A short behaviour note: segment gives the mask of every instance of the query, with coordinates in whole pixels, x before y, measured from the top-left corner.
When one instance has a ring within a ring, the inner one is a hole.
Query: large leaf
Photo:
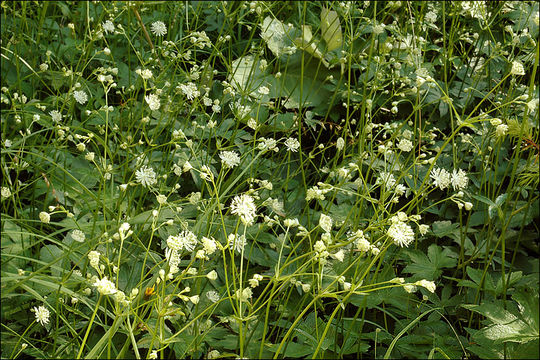
[[[340,48],[342,45],[342,34],[340,22],[337,12],[329,10],[330,9],[323,8],[321,12],[321,26],[322,36],[325,41],[327,45],[327,50],[330,51]]]
[[[405,253],[409,256],[413,263],[406,266],[404,272],[416,274],[420,278],[431,280],[437,279],[442,273],[442,268],[450,268],[455,266],[457,262],[455,255],[450,249],[443,249],[435,244],[433,244],[428,248],[428,252],[427,256],[422,252],[418,250],[409,250]]]
[[[538,293],[526,292],[523,290],[514,294],[513,299],[518,303],[517,312],[514,307],[509,306],[504,310],[502,302],[486,303],[479,305],[466,304],[461,306],[465,308],[480,314],[484,316],[492,323],[478,332],[478,335],[494,341],[497,343],[509,342],[525,343],[539,339],[539,312],[538,308],[539,302],[539,298]]]

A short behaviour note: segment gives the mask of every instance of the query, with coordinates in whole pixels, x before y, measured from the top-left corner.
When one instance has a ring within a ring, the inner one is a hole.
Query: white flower
[[[149,106],[149,108],[153,111],[158,110],[160,107],[160,101],[159,96],[158,96],[154,94],[150,94],[150,95],[145,96],[145,100]]]
[[[150,69],[146,69],[142,70],[141,69],[137,69],[135,72],[139,75],[144,79],[147,80],[151,78],[152,78],[153,74],[151,70]]]
[[[397,144],[398,149],[399,149],[404,152],[409,152],[413,149],[413,145],[411,141],[407,139],[401,139],[398,145]]]
[[[85,235],[83,231],[76,229],[71,234],[72,239],[78,242],[84,242],[85,239]]]
[[[298,219],[296,218],[292,219],[285,219],[283,222],[284,226],[289,227],[296,227],[300,225]]]
[[[333,258],[341,262],[343,262],[345,254],[343,250],[339,250],[338,252],[332,255]]]
[[[157,351],[156,350],[152,351],[148,356],[148,359],[157,359],[158,357]]]
[[[388,236],[393,239],[394,243],[402,247],[407,247],[410,243],[414,241],[414,232],[412,228],[404,222],[399,221],[392,224],[388,230],[387,233]]]
[[[434,293],[436,289],[436,286],[434,282],[423,279],[423,280],[418,281],[415,283],[413,284],[416,285],[421,286],[425,288],[432,293]]]
[[[36,319],[37,322],[44,326],[49,323],[49,319],[50,313],[48,309],[44,306],[42,305],[38,307],[35,307],[31,310],[34,312]]]
[[[63,116],[60,112],[56,110],[53,110],[49,112],[49,114],[54,122],[58,122],[62,121]]]
[[[190,82],[186,84],[187,85],[181,84],[179,87],[183,94],[190,100],[192,100],[200,95],[200,91],[198,90],[197,85],[191,82]]]
[[[298,140],[294,138],[287,138],[289,139],[285,140],[284,144],[287,150],[293,152],[297,152],[300,146],[300,144]]]
[[[204,251],[209,255],[213,254],[216,250],[217,249],[217,245],[214,239],[205,237],[204,236],[201,240],[201,242],[203,246]]]
[[[496,135],[497,137],[501,137],[505,135],[507,135],[506,134],[508,130],[508,125],[504,124],[501,124],[496,127]]]
[[[103,295],[110,295],[114,294],[118,291],[117,290],[114,283],[108,280],[106,276],[104,278],[100,280],[96,280],[93,286],[97,288],[98,292]]]
[[[88,255],[89,260],[90,262],[90,266],[96,269],[99,269],[99,267],[100,253],[97,251],[90,251]]]
[[[213,270],[209,272],[206,276],[208,279],[213,281],[217,279],[218,275],[216,271],[214,270]]]
[[[157,202],[161,205],[165,204],[167,200],[167,196],[160,194],[156,196],[156,198]]]
[[[49,66],[48,65],[47,63],[43,63],[39,65],[40,70],[44,72],[45,71],[47,71]]]
[[[392,173],[382,171],[376,181],[376,184],[384,184],[385,188],[387,189],[391,189],[396,183],[396,181]]]
[[[332,229],[333,223],[333,222],[332,218],[324,214],[321,214],[319,220],[319,225],[326,233],[330,233]]]
[[[336,145],[337,150],[340,151],[344,148],[345,144],[345,142],[343,138],[341,137],[340,136],[337,140]]]
[[[263,279],[263,276],[259,274],[254,274],[252,279],[249,279],[248,281],[251,287],[254,288],[258,286],[260,281],[264,280]]]
[[[231,204],[231,213],[240,217],[240,219],[246,226],[252,225],[256,217],[256,206],[254,200],[251,196],[246,194],[239,195],[235,196]]]
[[[403,286],[404,290],[408,293],[412,293],[416,292],[417,288],[415,285],[411,284],[406,284],[404,285]]]
[[[143,165],[140,169],[136,171],[135,175],[138,182],[145,187],[153,185],[157,182],[156,177],[156,175],[153,169],[153,168]]]
[[[465,201],[464,206],[467,211],[469,211],[473,208],[473,204],[470,202],[466,202]]]
[[[73,96],[78,103],[82,105],[83,105],[88,101],[88,97],[85,91],[80,90],[82,91],[75,91],[73,92]]]
[[[253,293],[251,289],[252,288],[246,288],[242,290],[237,290],[235,294],[236,298],[243,302],[247,302],[250,298],[251,299]]]
[[[39,217],[41,222],[45,223],[49,223],[50,221],[50,214],[46,212],[43,211],[39,213]]]
[[[206,292],[206,296],[210,301],[214,303],[220,300],[220,296],[219,295],[216,291],[212,290]]]
[[[89,152],[85,155],[85,159],[89,161],[93,161],[95,157],[95,153],[93,152]]]
[[[371,245],[368,240],[367,240],[363,237],[356,240],[356,248],[361,252],[366,252],[370,250],[371,249]]]
[[[233,249],[238,252],[241,253],[244,248],[246,244],[246,237],[243,235],[238,236],[237,234],[229,234],[228,239],[228,244],[230,249],[233,250]]]
[[[278,150],[277,146],[277,142],[275,139],[269,138],[261,138],[259,143],[258,145],[258,149],[264,151],[269,150],[267,151],[271,151],[273,150],[277,152]]]
[[[232,168],[239,165],[240,161],[240,156],[234,151],[221,151],[219,155],[220,158],[222,163],[225,168]]]
[[[429,225],[423,224],[421,225],[419,225],[419,232],[421,235],[425,235],[429,229]]]
[[[151,32],[156,36],[163,36],[167,34],[167,29],[165,24],[161,21],[156,21],[152,23],[151,28]]]
[[[265,86],[261,86],[258,90],[259,93],[263,95],[265,95],[269,94],[269,88]]]
[[[113,33],[115,29],[115,27],[113,23],[109,20],[108,20],[102,24],[103,30],[108,33]]]
[[[11,192],[9,188],[7,187],[2,187],[1,190],[1,197],[2,199],[6,199],[10,197],[11,196]]]
[[[326,250],[326,246],[324,242],[320,240],[318,240],[314,245],[314,249],[317,253],[321,253],[325,251]]]
[[[167,246],[171,249],[176,251],[180,251],[184,248],[189,251],[193,251],[193,250],[197,243],[197,239],[196,235],[192,232],[188,230],[184,230],[177,236],[169,236],[167,240]]]
[[[510,73],[513,75],[518,75],[522,76],[525,75],[525,71],[523,65],[518,61],[513,61],[512,66]]]
[[[450,173],[444,169],[440,168],[434,168],[431,172],[430,177],[432,178],[433,182],[433,186],[438,187],[442,190],[443,190],[449,186],[451,181],[450,178]]]
[[[465,172],[461,168],[457,171],[454,169],[452,173],[451,180],[452,187],[456,190],[461,190],[466,188],[468,184],[468,178]]]

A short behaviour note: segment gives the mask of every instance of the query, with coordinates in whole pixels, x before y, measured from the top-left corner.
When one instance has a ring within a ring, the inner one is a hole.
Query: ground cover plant
[[[538,285],[539,162],[538,3],[530,1],[440,2],[262,2],[191,1],[103,2],[1,2],[1,325],[1,355],[9,358],[539,358]]]

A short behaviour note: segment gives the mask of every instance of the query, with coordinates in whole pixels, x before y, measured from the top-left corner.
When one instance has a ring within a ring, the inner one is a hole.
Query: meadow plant
[[[538,358],[538,284],[539,162],[538,3],[530,1],[389,2],[226,2],[50,2],[3,2],[1,8],[1,118],[2,352],[6,357],[59,358],[365,358]]]

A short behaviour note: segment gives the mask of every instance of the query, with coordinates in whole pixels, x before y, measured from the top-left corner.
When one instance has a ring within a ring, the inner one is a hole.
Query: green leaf
[[[486,303],[479,305],[473,305],[469,304],[461,305],[465,308],[480,314],[484,316],[492,323],[479,331],[476,335],[495,341],[495,343],[511,342],[524,343],[538,339],[539,335],[538,302],[538,293],[532,293],[523,290],[514,294],[513,298],[517,303],[518,312],[514,307],[507,306],[506,311],[501,301],[490,303]]]
[[[321,28],[322,36],[325,41],[327,45],[327,50],[330,51],[340,48],[342,45],[342,32],[339,17],[336,11],[332,11],[328,9],[323,8],[321,12]]]
[[[427,256],[422,252],[418,250],[409,250],[405,252],[410,258],[413,263],[406,266],[404,272],[416,274],[420,278],[431,280],[437,279],[442,273],[442,268],[450,268],[455,266],[457,262],[455,253],[448,249],[443,249],[435,244],[433,244],[428,248],[428,252]]]
[[[290,342],[284,346],[281,351],[280,355],[283,357],[288,357],[295,358],[304,357],[308,355],[313,353],[314,347],[307,345],[300,344],[295,342]],[[279,344],[275,344],[268,346],[268,349],[275,353],[279,349]]]

